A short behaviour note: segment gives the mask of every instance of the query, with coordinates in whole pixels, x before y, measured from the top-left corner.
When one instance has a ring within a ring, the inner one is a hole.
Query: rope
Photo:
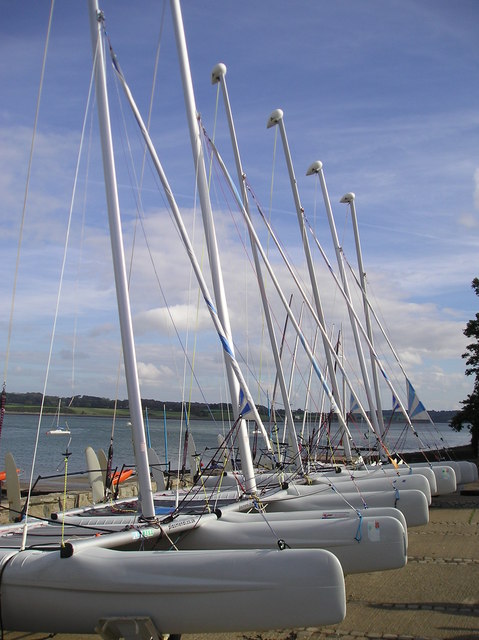
[[[359,520],[358,525],[358,526],[354,539],[358,542],[360,542],[362,538],[362,533],[361,529],[363,516],[361,515],[363,514],[358,513]]]
[[[61,532],[61,546],[64,547],[64,535],[65,523],[66,503],[67,491],[68,469],[68,459],[71,454],[68,450],[67,446],[64,456],[65,456],[64,461],[65,470],[64,475],[64,480],[63,503],[63,508]]]
[[[28,509],[30,502],[33,483],[33,477],[35,466],[39,440],[41,423],[46,394],[46,390],[53,351],[53,347],[59,310],[62,289],[66,263],[67,252],[71,227],[73,214],[73,206],[76,190],[81,156],[83,145],[88,111],[92,90],[94,74],[94,65],[93,65],[87,102],[84,119],[82,127],[80,144],[75,172],[72,194],[67,225],[62,263],[53,324],[48,355],[42,398],[37,426],[33,457],[27,497],[25,508],[25,516],[22,546],[22,551],[25,547],[27,534],[28,518]]]
[[[0,404],[0,436],[1,438],[1,434],[3,423],[5,413],[6,397],[6,384],[4,381],[3,385]]]
[[[6,350],[3,380],[3,389],[2,394],[5,393],[8,367],[9,360],[15,303],[20,257],[26,213],[33,158],[40,107],[44,81],[45,69],[53,16],[54,0],[51,3],[45,44],[42,65],[33,129],[28,165],[22,212],[17,250],[16,260],[13,285],[9,318]],[[2,396],[2,412],[0,420],[0,436],[3,422],[4,408],[4,400]]]

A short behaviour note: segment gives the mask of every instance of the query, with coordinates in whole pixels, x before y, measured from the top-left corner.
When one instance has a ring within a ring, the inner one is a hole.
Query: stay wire
[[[9,318],[3,380],[3,392],[6,392],[7,373],[8,369],[15,304],[20,258],[20,254],[22,245],[30,183],[38,123],[40,107],[43,90],[47,56],[52,24],[55,0],[51,0],[46,39],[44,49],[39,87],[38,91],[32,136],[27,172],[27,176],[24,195],[17,250]],[[3,422],[4,410],[0,416],[0,437]]]
[[[73,207],[77,186],[80,163],[84,140],[87,118],[91,99],[96,59],[95,55],[92,71],[84,118],[82,126],[80,143],[76,165],[66,231],[61,269],[53,325],[51,335],[41,403],[38,419],[31,471],[26,503],[22,546],[22,550],[25,548],[28,524],[28,507],[30,503],[33,484],[34,472],[39,441],[41,421],[43,416],[43,411],[45,400],[50,367],[53,353],[53,348],[59,311],[61,297],[66,264],[67,253],[72,222],[73,212]]]

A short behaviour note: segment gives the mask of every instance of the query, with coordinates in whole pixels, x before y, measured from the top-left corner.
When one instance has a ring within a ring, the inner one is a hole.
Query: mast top
[[[323,164],[321,161],[317,160],[311,164],[306,173],[307,176],[319,173],[321,171]]]
[[[283,112],[281,109],[277,109],[273,111],[269,117],[267,124],[267,128],[270,128],[276,125],[280,121],[283,119]]]
[[[351,203],[355,198],[355,194],[352,192],[348,192],[340,199],[340,203]]]
[[[227,72],[227,68],[225,64],[223,63],[219,63],[212,69],[211,80],[212,84],[216,84],[220,82],[221,78],[225,76]]]

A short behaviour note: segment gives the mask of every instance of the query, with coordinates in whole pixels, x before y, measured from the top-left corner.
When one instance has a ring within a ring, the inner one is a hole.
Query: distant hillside
[[[128,400],[112,400],[108,398],[86,395],[61,397],[61,414],[87,414],[92,415],[96,411],[102,414],[112,413],[115,408],[121,414],[127,413],[129,408]],[[35,413],[41,408],[42,394],[38,392],[16,393],[7,393],[6,409],[10,412],[22,412]],[[231,412],[231,406],[226,403],[216,403],[208,404],[195,402],[188,405],[189,419],[201,419],[218,418]],[[184,403],[177,401],[161,401],[150,399],[142,399],[142,407],[147,407],[150,417],[162,417],[164,410],[170,417],[181,416],[184,411]],[[44,413],[54,413],[58,408],[59,396],[46,396],[44,402]],[[260,416],[267,417],[267,408],[259,406]]]
[[[457,412],[457,410],[448,410],[436,411],[432,410],[428,412],[432,420],[437,423],[448,423]]]
[[[122,414],[127,413],[129,408],[127,399],[115,401],[108,398],[86,395],[80,395],[72,397],[61,397],[61,413],[66,414],[92,414],[96,411],[103,414],[112,412],[115,408]],[[7,393],[7,412],[37,412],[40,408],[42,400],[42,394],[38,392],[29,392],[25,393]],[[218,418],[231,412],[231,405],[227,403],[213,403],[209,405],[203,403],[196,402],[189,404],[189,418],[194,419]],[[143,407],[147,407],[150,417],[162,417],[164,409],[170,417],[180,416],[184,410],[182,403],[175,401],[162,401],[151,399],[142,399]],[[430,410],[429,414],[434,422],[443,423],[448,423],[455,414],[455,410],[443,411]],[[59,396],[45,396],[44,409],[47,414],[57,411]],[[258,406],[259,414],[266,419],[268,415],[267,407]],[[296,419],[302,420],[303,410],[295,408],[294,413]],[[277,416],[284,416],[284,410],[277,410]],[[395,419],[402,420],[402,416],[398,413]],[[391,412],[384,412],[386,416]]]

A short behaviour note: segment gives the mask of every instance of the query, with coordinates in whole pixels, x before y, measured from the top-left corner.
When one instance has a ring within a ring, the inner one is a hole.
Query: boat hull
[[[346,612],[344,578],[340,563],[334,555],[326,551],[313,549],[258,550],[165,552],[125,552],[94,548],[78,553],[69,558],[61,558],[58,552],[26,551],[4,556],[1,592],[3,627],[8,630],[55,633],[93,633],[101,620],[116,618],[150,618],[158,633],[209,633],[327,625],[341,622]]]
[[[331,492],[327,493],[323,490],[299,496],[290,495],[289,498],[271,496],[266,503],[266,510],[273,512],[298,511],[317,509],[323,510],[328,509],[340,509],[349,506],[355,509],[361,509],[385,507],[393,507],[399,509],[406,518],[407,527],[422,526],[429,522],[429,506],[425,494],[421,491],[415,489],[398,491],[394,490],[382,491],[345,493]]]
[[[269,520],[268,513],[259,518],[249,518],[248,514],[239,514],[243,516],[231,522],[221,520],[210,520],[200,527],[186,531],[174,539],[175,546],[180,549],[246,549],[273,548],[277,545],[286,545],[294,549],[316,548],[328,550],[338,558],[345,574],[360,573],[393,569],[404,567],[407,561],[407,540],[405,531],[398,519],[387,516],[370,517],[366,516],[326,518],[313,520],[309,518],[303,520],[284,513],[282,519]],[[160,542],[167,547],[172,543],[164,539]]]
[[[328,488],[332,486],[342,493],[357,491],[364,492],[395,490],[418,490],[423,492],[429,505],[431,501],[432,496],[429,482],[427,478],[419,473],[415,475],[395,476],[373,475],[355,477],[349,478],[345,476],[340,479],[332,478],[330,483],[327,478],[314,481],[312,485],[291,484],[288,491],[291,495],[304,495],[313,492],[321,487]]]

